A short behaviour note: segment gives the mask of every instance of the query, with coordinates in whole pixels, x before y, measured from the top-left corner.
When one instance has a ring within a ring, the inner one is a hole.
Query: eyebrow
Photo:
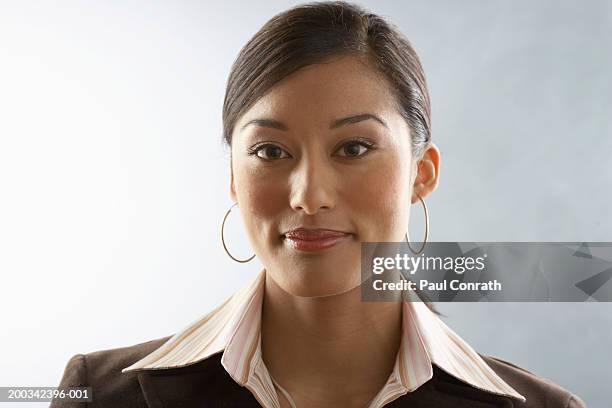
[[[345,125],[352,124],[368,120],[373,120],[379,123],[386,128],[388,128],[386,122],[376,115],[371,113],[362,113],[334,120],[330,124],[329,128],[334,129]],[[285,131],[289,130],[288,126],[281,122],[273,119],[261,118],[263,119],[255,119],[251,120],[241,127],[241,131],[249,125],[256,125]]]

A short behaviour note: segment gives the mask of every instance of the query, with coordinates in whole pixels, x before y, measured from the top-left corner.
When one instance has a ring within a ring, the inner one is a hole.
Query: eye
[[[255,155],[263,159],[268,161],[277,160],[282,158],[289,157],[288,155],[282,157],[284,150],[278,146],[273,144],[267,143],[265,144],[261,144],[254,147],[249,150],[249,155]]]
[[[346,157],[356,157],[361,156],[374,148],[374,144],[367,140],[358,138],[348,141],[338,150],[345,153],[345,155],[340,155]]]

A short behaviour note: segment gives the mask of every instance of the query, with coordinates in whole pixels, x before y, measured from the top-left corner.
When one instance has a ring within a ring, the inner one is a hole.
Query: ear
[[[417,170],[417,174],[414,181],[411,202],[414,203],[418,201],[417,194],[424,198],[437,188],[439,180],[440,151],[434,143],[430,142],[423,153],[421,159],[416,163]]]
[[[233,203],[237,202],[237,197],[236,193],[232,167],[230,164],[230,196]]]

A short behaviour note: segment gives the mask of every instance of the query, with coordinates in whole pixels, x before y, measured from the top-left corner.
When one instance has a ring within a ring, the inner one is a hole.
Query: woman
[[[240,211],[252,248],[264,267],[253,280],[221,305],[174,335],[129,347],[76,355],[68,363],[60,387],[92,386],[93,406],[104,407],[422,407],[437,406],[470,407],[508,406],[525,407],[584,407],[584,403],[571,393],[512,364],[479,354],[448,328],[426,304],[419,302],[364,302],[360,297],[360,242],[400,242],[407,236],[410,203],[422,203],[438,186],[440,154],[431,140],[430,105],[424,74],[415,51],[399,31],[382,18],[343,1],[304,4],[273,17],[242,49],[229,76],[223,110],[224,137],[231,150],[230,195]],[[222,230],[223,247],[233,259],[246,263],[232,254]]]

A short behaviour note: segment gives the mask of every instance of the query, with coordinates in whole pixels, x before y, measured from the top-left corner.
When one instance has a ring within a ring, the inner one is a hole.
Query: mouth
[[[334,246],[350,238],[352,234],[347,232],[327,229],[311,229],[300,228],[289,231],[281,236],[284,242],[292,248],[297,250],[311,252],[324,250]]]

